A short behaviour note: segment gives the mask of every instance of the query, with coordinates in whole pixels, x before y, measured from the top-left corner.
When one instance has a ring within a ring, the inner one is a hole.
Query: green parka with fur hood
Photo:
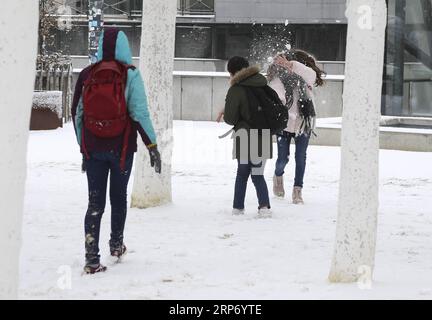
[[[250,150],[258,148],[258,155],[264,159],[272,158],[272,144],[271,135],[262,140],[262,135],[259,131],[258,141],[258,145],[251,145],[250,133],[250,129],[253,129],[249,123],[251,116],[249,98],[245,87],[262,87],[267,85],[267,79],[260,73],[260,69],[256,66],[252,66],[243,69],[238,72],[232,77],[230,82],[231,86],[226,96],[224,115],[224,120],[226,123],[234,126],[234,132],[232,136],[233,140],[233,158],[238,159],[243,158],[240,153],[239,130],[243,129],[247,132],[249,139],[249,160],[253,155]]]

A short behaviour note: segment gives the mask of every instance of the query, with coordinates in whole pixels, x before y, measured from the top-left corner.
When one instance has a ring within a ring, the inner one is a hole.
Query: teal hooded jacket
[[[136,152],[136,140],[138,131],[144,143],[147,147],[157,143],[153,126],[148,109],[148,103],[144,83],[141,75],[138,69],[130,68],[127,75],[127,82],[125,90],[126,101],[129,115],[133,122],[132,126],[133,130],[129,138],[129,143],[128,152]],[[94,136],[83,127],[83,114],[82,91],[84,82],[89,76],[91,65],[82,70],[76,83],[74,97],[72,105],[72,116],[77,140],[81,147],[81,152],[83,152],[83,147],[81,144],[83,131],[85,136],[85,146],[87,152],[98,151],[120,150],[123,141],[122,137],[110,139],[102,139]],[[99,61],[104,60],[117,60],[128,65],[132,65],[132,56],[127,37],[125,33],[115,28],[107,28],[100,36],[97,56]]]

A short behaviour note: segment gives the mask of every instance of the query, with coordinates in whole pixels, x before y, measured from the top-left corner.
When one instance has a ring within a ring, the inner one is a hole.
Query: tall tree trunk
[[[171,201],[171,178],[172,136],[172,125],[173,113],[172,109],[173,93],[173,68],[176,12],[176,1],[170,0],[143,0],[142,30],[140,56],[140,66],[147,92],[150,113],[157,136],[158,147],[161,153],[162,161],[162,174],[157,174],[150,166],[148,152],[141,142],[139,146],[139,150],[136,161],[135,175],[132,198],[132,207],[146,208],[163,204]]]
[[[2,153],[0,160],[0,265],[0,299],[15,299],[17,296],[22,217],[26,171],[26,154],[32,98],[35,75],[35,69],[37,49],[38,19],[38,1],[15,0],[3,2],[0,17],[1,30],[0,35],[0,68],[1,72],[0,83],[0,149]],[[17,27],[16,17],[20,17],[19,27]]]
[[[387,19],[386,0],[348,0],[347,5],[348,29],[345,80],[343,102],[344,102],[341,144],[341,164],[339,192],[339,201],[335,250],[329,277],[331,282],[355,282],[361,277],[363,272],[372,274],[374,264],[378,205],[379,126],[385,35],[385,28]]]

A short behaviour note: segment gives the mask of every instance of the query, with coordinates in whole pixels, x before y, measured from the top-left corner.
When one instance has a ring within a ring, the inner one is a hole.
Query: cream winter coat
[[[293,61],[292,71],[298,75],[303,78],[308,86],[307,93],[309,97],[313,98],[313,94],[312,89],[316,81],[316,72],[312,69],[301,63],[297,61]],[[298,105],[299,95],[297,91],[294,91],[293,102],[292,106],[289,110],[289,118],[287,127],[285,130],[286,132],[298,134],[300,128],[302,120],[299,110]],[[285,88],[282,82],[279,77],[275,77],[269,84],[278,94],[279,97],[284,104],[286,104],[286,93]]]

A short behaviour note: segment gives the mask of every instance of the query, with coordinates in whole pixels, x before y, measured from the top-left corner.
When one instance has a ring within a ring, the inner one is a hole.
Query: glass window
[[[81,15],[86,15],[88,12],[88,0],[66,0],[65,3],[65,5],[69,6],[72,10],[72,14]]]
[[[432,116],[432,0],[388,0],[388,20],[384,74],[383,103],[382,113],[386,115],[405,116]]]
[[[212,58],[212,28],[205,26],[182,26],[177,26],[176,29],[175,54],[176,57],[187,58]]]
[[[130,5],[129,7],[130,1],[128,0],[104,0],[104,8],[103,10],[104,14],[113,15],[111,14],[116,14],[120,15],[125,14],[129,15],[129,11]]]
[[[179,14],[185,15],[196,14],[201,14],[214,13],[214,0],[178,0],[177,3],[177,7]]]

